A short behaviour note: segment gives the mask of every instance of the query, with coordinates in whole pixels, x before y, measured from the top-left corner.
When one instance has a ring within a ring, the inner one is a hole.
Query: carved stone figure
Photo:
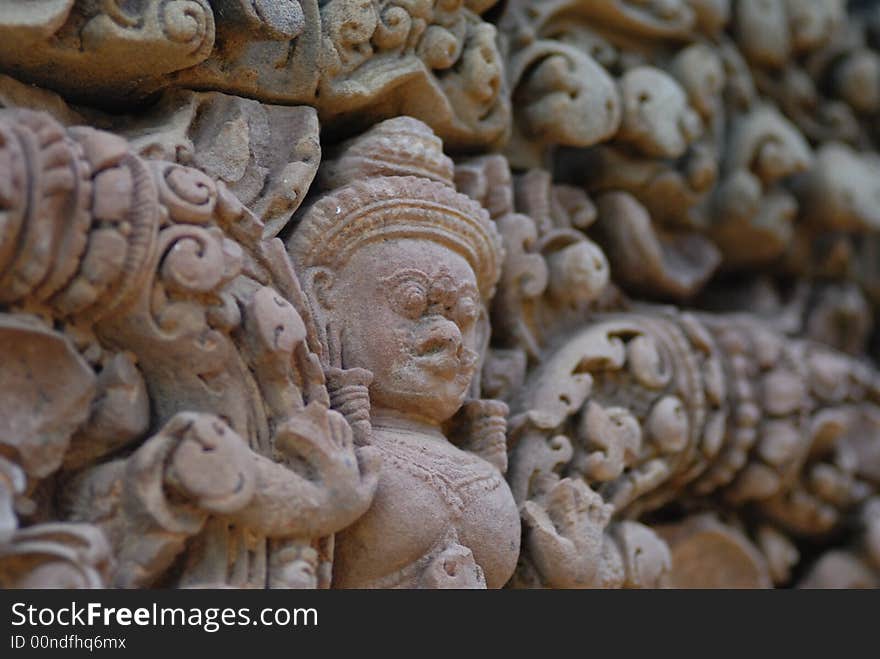
[[[328,126],[368,126],[371,122],[401,113],[415,115],[429,122],[447,142],[461,148],[486,147],[505,139],[510,124],[510,103],[503,86],[503,72],[493,26],[481,20],[476,10],[487,11],[493,2],[467,3],[457,0],[146,0],[132,3],[119,0],[65,0],[34,4],[4,0],[0,9],[0,64],[6,72],[58,91],[74,100],[119,111],[134,101],[145,104],[155,92],[169,88],[219,91],[275,104],[315,106]],[[149,49],[151,57],[141,57],[142,49]]]
[[[880,284],[880,11],[837,0],[0,0],[0,587],[496,588],[669,587],[875,587],[880,585],[880,382],[876,331]]]
[[[323,338],[329,381],[341,379],[338,398],[346,405],[356,383],[369,389],[370,429],[362,439],[382,454],[383,466],[374,502],[367,513],[337,537],[334,584],[341,587],[497,587],[506,584],[517,562],[520,532],[517,508],[506,482],[505,404],[473,397],[487,336],[487,303],[493,294],[503,256],[499,235],[485,210],[453,187],[453,165],[428,127],[408,117],[381,122],[363,136],[343,146],[335,161],[325,164],[325,182],[330,188],[300,217],[289,243],[292,260],[300,273]],[[353,370],[358,379],[344,377]]]
[[[107,579],[118,587],[160,585],[177,558],[183,561],[174,577],[179,584],[303,585],[320,580],[319,553],[315,549],[308,579],[295,564],[305,559],[291,549],[332,534],[363,512],[375,488],[376,454],[369,447],[356,450],[365,467],[361,474],[350,427],[338,413],[330,411],[318,360],[310,353],[304,318],[278,289],[304,304],[278,239],[263,240],[263,225],[227,190],[198,171],[170,163],[143,161],[119,137],[87,128],[64,130],[44,114],[9,110],[2,117],[7,191],[3,243],[7,335],[3,345],[11,357],[5,371],[3,441],[14,457],[8,468],[12,493],[31,498],[32,511],[20,500],[15,508],[28,516],[52,515],[40,481],[62,469],[55,481],[64,518],[102,529],[116,558]],[[5,510],[6,534],[16,527]],[[180,557],[186,542],[192,551]]]
[[[748,502],[761,520],[798,535],[826,534],[839,524],[842,514],[863,504],[872,487],[857,445],[876,423],[876,374],[834,350],[810,343],[785,342],[771,330],[750,318],[703,316],[648,310],[597,318],[593,324],[570,337],[554,351],[513,399],[511,429],[516,442],[511,465],[511,484],[530,528],[527,545],[529,558],[519,579],[556,586],[656,585],[672,565],[664,542],[634,520],[676,498],[680,502],[717,491],[734,510]],[[760,557],[750,562],[756,574],[747,585],[757,586],[771,578]],[[761,556],[747,541],[733,540],[749,554]]]

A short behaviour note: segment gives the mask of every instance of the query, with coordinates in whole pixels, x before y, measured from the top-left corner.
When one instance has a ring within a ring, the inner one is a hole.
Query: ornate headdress
[[[455,190],[453,162],[442,152],[442,143],[424,123],[408,117],[400,117],[382,122],[366,133],[342,145],[338,157],[322,166],[322,183],[332,190],[321,197],[304,212],[288,243],[291,258],[300,269],[321,266],[333,269],[342,266],[357,248],[371,242],[396,238],[423,238],[442,244],[465,258],[474,271],[482,296],[486,299],[491,296],[500,273],[503,256],[500,236],[488,214],[478,203]]]

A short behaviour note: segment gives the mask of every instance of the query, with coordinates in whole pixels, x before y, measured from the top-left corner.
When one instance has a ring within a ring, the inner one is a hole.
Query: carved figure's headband
[[[491,295],[500,273],[503,254],[500,236],[488,214],[478,203],[455,190],[453,180],[454,170],[452,161],[442,153],[442,143],[424,123],[408,117],[399,117],[381,123],[363,135],[344,145],[338,158],[323,165],[322,184],[333,188],[306,210],[288,242],[288,248],[295,264],[302,269],[319,266],[335,269],[342,266],[356,249],[368,243],[382,240],[407,238],[426,239],[442,244],[466,259],[474,271],[482,296],[487,300]]]

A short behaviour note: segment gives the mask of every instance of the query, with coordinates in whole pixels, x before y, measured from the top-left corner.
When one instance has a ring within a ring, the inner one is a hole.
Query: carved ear
[[[323,267],[308,268],[301,276],[302,288],[308,302],[322,348],[324,353],[322,357],[325,366],[337,361],[331,356],[332,348],[332,342],[329,333],[329,312],[333,305],[331,289],[335,281],[335,276],[330,269]]]
[[[305,279],[305,283],[306,293],[314,303],[320,306],[322,310],[330,310],[333,306],[332,298],[330,291],[335,282],[335,275],[330,269],[323,267],[312,267],[306,272]]]
[[[491,327],[489,314],[485,304],[484,304],[477,322],[476,331],[476,349],[479,355],[477,367],[471,384],[469,396],[476,399],[481,397],[482,381],[482,370],[488,353],[491,334]]]

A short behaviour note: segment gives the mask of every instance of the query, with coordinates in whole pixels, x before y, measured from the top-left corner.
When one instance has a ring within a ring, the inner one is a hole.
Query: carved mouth
[[[422,368],[433,374],[450,380],[455,378],[468,379],[472,376],[477,359],[477,354],[470,350],[461,348],[453,349],[453,345],[441,338],[432,338],[422,343],[412,356],[415,362]]]
[[[450,350],[446,349],[441,351],[432,352],[413,356],[420,367],[436,375],[451,379],[461,374],[462,375],[470,369],[464,367],[461,360],[456,357]]]
[[[452,353],[451,347],[452,343],[449,339],[442,336],[433,335],[419,343],[414,353],[416,357],[430,357],[447,352]]]

